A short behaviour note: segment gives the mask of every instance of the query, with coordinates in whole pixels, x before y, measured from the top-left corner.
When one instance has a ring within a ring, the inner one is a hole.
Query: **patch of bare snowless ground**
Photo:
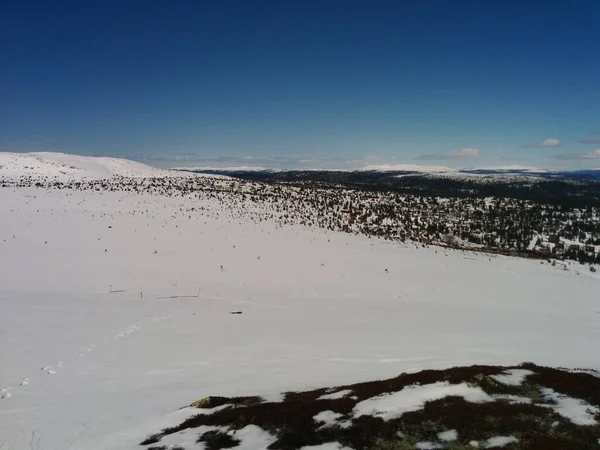
[[[329,389],[341,394],[332,398],[321,395],[328,389],[288,393],[282,401],[274,402],[263,401],[260,397],[207,397],[191,404],[198,413],[175,425],[147,437],[140,445],[147,449],[166,449],[169,442],[179,442],[194,436],[185,448],[201,445],[210,450],[229,448],[276,449],[290,450],[311,448],[350,448],[356,450],[380,450],[501,448],[531,450],[551,450],[596,448],[600,424],[600,378],[589,373],[579,373],[536,366],[530,363],[518,368],[487,366],[456,367],[444,370],[426,370],[386,380],[363,383]],[[249,426],[262,431],[264,439],[259,444],[247,442],[244,434]]]

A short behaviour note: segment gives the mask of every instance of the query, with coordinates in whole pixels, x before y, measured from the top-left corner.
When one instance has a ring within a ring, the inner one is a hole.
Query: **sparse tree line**
[[[595,250],[600,244],[600,208],[594,206],[576,207],[509,198],[489,197],[441,197],[336,187],[318,187],[300,184],[268,183],[201,176],[183,176],[144,178],[116,178],[64,181],[26,176],[16,179],[0,179],[2,188],[29,187],[104,192],[131,192],[173,197],[188,196],[201,200],[217,200],[243,218],[259,223],[266,220],[273,220],[280,226],[301,225],[401,241],[410,240],[425,244],[438,244],[464,248],[493,250],[502,253],[573,260],[585,264],[600,264],[600,253]],[[187,213],[194,212],[196,208],[191,208]]]

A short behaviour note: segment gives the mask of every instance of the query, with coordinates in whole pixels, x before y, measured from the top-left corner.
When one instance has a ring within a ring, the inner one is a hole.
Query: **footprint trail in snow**
[[[92,352],[100,346],[104,346],[109,344],[110,340],[107,336],[101,339],[100,344],[91,344],[84,347],[84,349],[78,352],[74,352],[73,355],[77,355],[81,358]],[[59,371],[59,370],[64,368],[64,364],[63,360],[57,360],[55,364],[47,365],[41,367],[40,370],[44,375],[49,376],[56,375]],[[128,327],[123,331],[114,335],[114,340],[119,340],[124,338],[131,334],[143,329],[139,322]],[[0,389],[0,399],[9,399],[13,397],[14,389],[13,385]],[[176,314],[180,314],[180,310],[176,312],[166,315],[153,318],[146,321],[147,324],[153,324],[170,319]],[[36,381],[34,376],[24,376],[17,387],[22,389],[28,387],[32,381]]]

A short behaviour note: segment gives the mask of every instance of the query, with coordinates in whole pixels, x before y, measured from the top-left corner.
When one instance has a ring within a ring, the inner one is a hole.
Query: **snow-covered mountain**
[[[37,153],[14,153],[0,152],[0,177],[19,177],[23,176],[50,177],[58,179],[81,178],[137,177],[168,176],[184,176],[186,173],[159,169],[134,161],[119,158],[82,156],[60,153],[41,152]]]

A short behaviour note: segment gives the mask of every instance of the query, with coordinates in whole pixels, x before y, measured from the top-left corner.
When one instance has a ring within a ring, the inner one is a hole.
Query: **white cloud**
[[[413,157],[413,159],[420,160],[441,160],[458,159],[473,158],[477,158],[481,157],[481,153],[478,149],[467,147],[463,147],[455,151],[447,153],[433,154],[427,154],[417,155]]]
[[[537,143],[532,143],[524,145],[524,147],[529,148],[549,148],[558,147],[561,145],[561,141],[559,139],[555,138],[547,138],[542,141]]]
[[[479,149],[464,147],[453,153],[455,156],[459,158],[469,158],[480,157],[481,155]]]
[[[555,147],[560,146],[561,143],[559,139],[553,138],[546,138],[541,144],[542,147]]]
[[[554,155],[553,158],[561,160],[567,160],[590,159],[600,159],[600,148],[593,151],[585,153],[566,153]]]
[[[583,154],[582,157],[582,158],[589,159],[600,158],[600,148],[597,149],[591,152]]]

